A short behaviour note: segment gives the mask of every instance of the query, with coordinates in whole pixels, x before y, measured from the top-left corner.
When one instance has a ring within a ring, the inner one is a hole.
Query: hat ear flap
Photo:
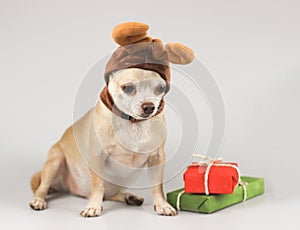
[[[126,22],[128,23],[123,23],[118,25],[113,29],[112,36],[115,42],[121,46],[125,46],[138,42],[143,42],[148,39],[146,38],[148,37],[147,32],[149,28],[150,27],[146,24],[138,22]]]
[[[171,44],[172,43],[167,43],[165,47],[165,49],[168,55],[168,61],[174,64],[187,64],[193,61],[194,57],[194,54],[192,50],[186,46],[183,46],[185,45],[179,43],[175,43]]]

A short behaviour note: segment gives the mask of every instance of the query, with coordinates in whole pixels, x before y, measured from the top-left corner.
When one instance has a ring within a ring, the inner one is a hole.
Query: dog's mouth
[[[152,102],[143,101],[138,103],[132,108],[132,112],[134,116],[134,118],[143,120],[148,119],[154,116],[156,112],[157,112],[156,107]]]
[[[136,116],[140,119],[147,119],[153,116],[153,114],[141,114]]]

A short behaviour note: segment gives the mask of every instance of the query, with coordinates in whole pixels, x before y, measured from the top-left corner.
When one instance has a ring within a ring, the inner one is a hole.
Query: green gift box
[[[260,195],[264,193],[264,179],[262,178],[245,177],[241,177],[241,181],[245,183],[244,189],[242,185],[237,186],[232,194],[228,194],[208,195],[203,194],[181,193],[185,189],[181,189],[167,193],[167,200],[173,207],[177,209],[177,203],[182,211],[189,211],[203,213],[212,213],[216,211],[230,206],[241,202],[245,199],[247,200],[256,196]]]

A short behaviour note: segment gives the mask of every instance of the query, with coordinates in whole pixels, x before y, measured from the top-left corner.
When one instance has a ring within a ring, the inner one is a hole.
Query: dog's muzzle
[[[155,109],[155,105],[151,102],[145,102],[141,105],[144,115],[148,116],[152,114],[153,113]]]

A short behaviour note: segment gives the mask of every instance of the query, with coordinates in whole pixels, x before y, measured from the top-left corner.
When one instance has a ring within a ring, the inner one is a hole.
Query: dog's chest
[[[115,144],[123,148],[125,152],[132,153],[130,152],[146,154],[154,152],[161,144],[164,139],[165,133],[160,126],[159,129],[157,122],[149,120],[150,121],[146,121],[133,123],[126,121],[119,121],[114,124],[113,130],[115,137]]]

